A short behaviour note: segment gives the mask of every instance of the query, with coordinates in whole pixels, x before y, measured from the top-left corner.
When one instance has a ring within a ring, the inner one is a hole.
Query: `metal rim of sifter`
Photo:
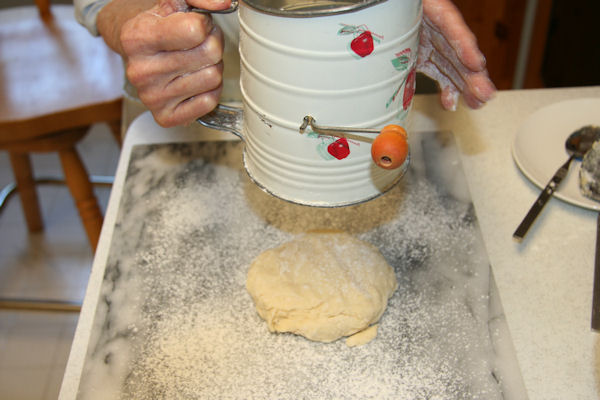
[[[244,0],[244,3],[262,12],[279,16],[288,17],[310,17],[325,16],[353,12],[388,0]]]
[[[388,0],[244,0],[245,4],[261,12],[278,16],[287,17],[297,17],[299,18],[325,16],[352,12],[378,4]],[[226,14],[235,12],[239,4],[239,0],[232,0],[230,8],[222,10],[210,10],[192,7],[189,10],[193,12],[208,14]]]

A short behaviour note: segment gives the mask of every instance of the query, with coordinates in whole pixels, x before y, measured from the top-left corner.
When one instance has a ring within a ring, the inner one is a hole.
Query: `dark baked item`
[[[600,140],[595,142],[590,150],[585,155],[582,162],[579,177],[580,188],[583,195],[593,200],[600,201]]]

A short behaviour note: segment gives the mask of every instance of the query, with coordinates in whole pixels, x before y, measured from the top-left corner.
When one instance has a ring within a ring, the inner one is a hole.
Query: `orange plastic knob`
[[[376,165],[384,169],[388,169],[389,170],[398,168],[404,163],[408,155],[409,150],[408,148],[407,135],[405,129],[398,125],[388,125],[382,129],[380,134],[375,139],[372,144],[371,151],[372,158]]]

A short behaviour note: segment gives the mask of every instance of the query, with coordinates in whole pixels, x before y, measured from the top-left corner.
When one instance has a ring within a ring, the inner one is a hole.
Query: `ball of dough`
[[[291,332],[315,341],[330,342],[362,331],[378,321],[386,308],[388,300],[397,287],[397,280],[393,270],[376,247],[345,233],[307,233],[276,248],[264,251],[252,263],[248,272],[246,286],[255,303],[258,314],[266,321],[271,332]]]

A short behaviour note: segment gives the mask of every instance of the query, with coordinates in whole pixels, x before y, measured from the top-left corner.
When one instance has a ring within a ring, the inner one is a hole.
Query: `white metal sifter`
[[[395,153],[388,153],[372,143],[380,130],[398,132],[403,128],[388,125],[405,125],[410,110],[415,89],[416,64],[422,8],[421,0],[246,0],[239,6],[239,49],[241,64],[240,84],[242,95],[242,109],[222,105],[197,121],[211,128],[233,132],[245,141],[244,164],[251,179],[267,192],[294,203],[322,207],[346,206],[375,198],[388,190],[402,177],[408,166],[409,159],[407,149],[399,163]]]

